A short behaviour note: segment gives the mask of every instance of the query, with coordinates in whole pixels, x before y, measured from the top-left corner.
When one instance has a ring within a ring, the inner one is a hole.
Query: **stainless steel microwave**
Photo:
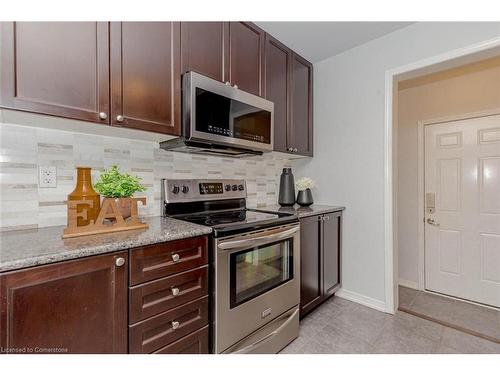
[[[246,92],[228,83],[223,83],[194,72],[189,72],[183,75],[182,90],[182,137],[163,142],[159,145],[164,149],[198,153],[219,154],[229,156],[247,156],[272,151],[274,138],[274,103],[255,95]]]

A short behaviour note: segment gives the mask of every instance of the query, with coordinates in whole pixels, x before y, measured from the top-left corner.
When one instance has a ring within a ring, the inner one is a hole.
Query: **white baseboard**
[[[417,290],[419,290],[418,282],[403,279],[399,279],[398,284],[401,286]]]
[[[385,302],[366,296],[359,294],[355,292],[349,291],[342,288],[334,294],[337,296],[348,300],[383,312],[387,312]]]

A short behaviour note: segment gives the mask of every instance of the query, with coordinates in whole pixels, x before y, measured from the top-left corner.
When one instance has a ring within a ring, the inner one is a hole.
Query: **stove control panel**
[[[162,179],[162,198],[165,203],[175,203],[197,201],[228,199],[237,199],[246,198],[246,185],[244,180],[226,179]]]

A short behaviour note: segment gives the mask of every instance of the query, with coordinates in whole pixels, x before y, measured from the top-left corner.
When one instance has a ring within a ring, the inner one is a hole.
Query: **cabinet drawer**
[[[185,304],[136,324],[129,327],[129,349],[130,353],[150,353],[171,343],[183,337],[188,334],[197,330],[208,324],[208,296],[196,300]],[[174,323],[178,327],[174,329]]]
[[[209,354],[209,327],[207,326],[186,336],[177,341],[166,346],[153,353],[155,354]]]
[[[129,289],[129,299],[130,303],[129,310],[129,323],[131,324],[168,310],[188,302],[206,295],[208,292],[208,265],[199,268],[170,276],[133,287]]]
[[[201,266],[208,263],[207,245],[207,236],[186,239],[148,246],[138,248],[131,250],[130,263],[130,284],[134,285],[187,270]]]

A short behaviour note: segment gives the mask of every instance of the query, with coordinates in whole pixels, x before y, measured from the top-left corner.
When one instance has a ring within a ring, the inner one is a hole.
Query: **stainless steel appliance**
[[[297,337],[299,324],[300,276],[300,240],[298,219],[295,215],[268,213],[246,208],[246,186],[244,180],[163,180],[164,215],[212,227],[213,231],[210,251],[212,268],[212,348],[215,353],[276,353]]]
[[[243,91],[234,86],[220,82],[194,72],[189,72],[183,75],[182,90],[182,136],[174,139],[161,142],[159,146],[163,149],[196,153],[217,154],[228,156],[239,157],[262,154],[264,152],[272,151],[274,134],[274,103],[254,95]]]

